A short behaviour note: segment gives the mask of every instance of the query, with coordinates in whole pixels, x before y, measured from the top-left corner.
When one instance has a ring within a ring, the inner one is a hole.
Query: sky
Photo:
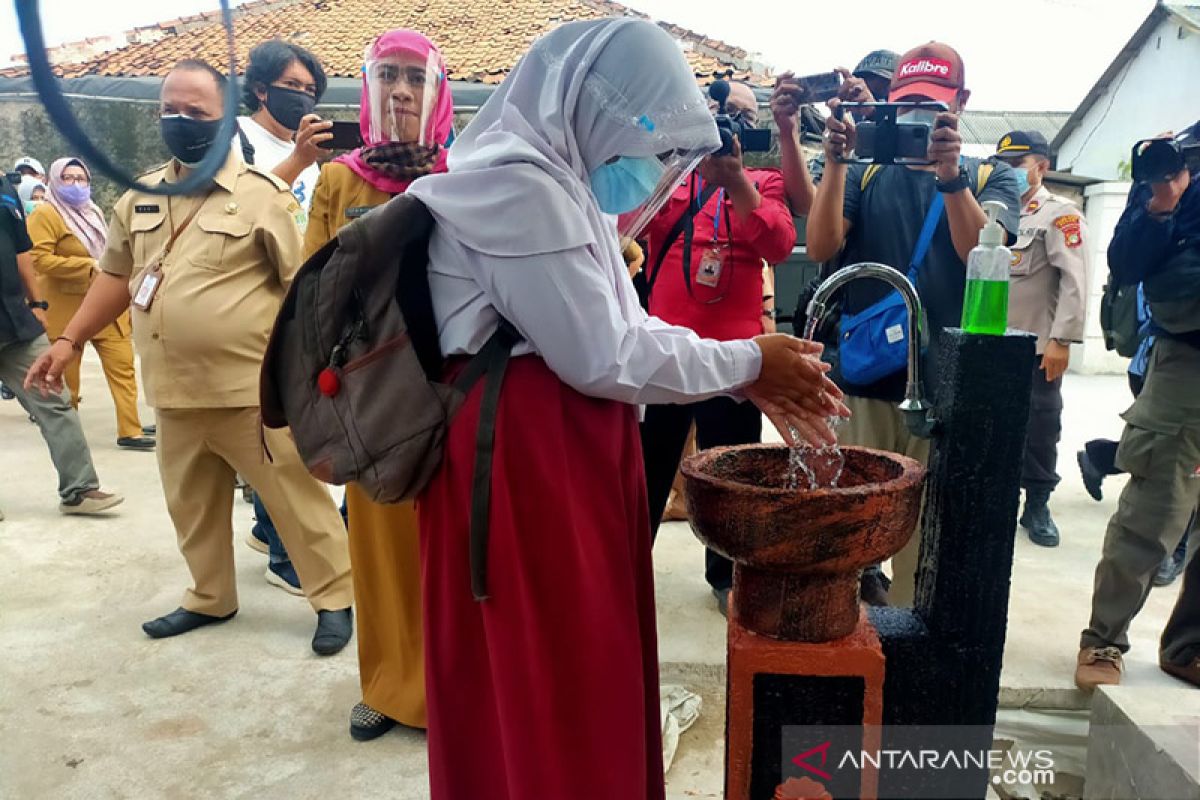
[[[906,0],[764,0],[737,3],[702,0],[623,0],[624,4],[653,17],[687,27],[754,52],[777,71],[789,69],[805,74],[852,66],[863,54],[881,48],[903,51],[933,38],[952,44],[964,58],[968,86],[973,92],[969,107],[992,110],[1072,111],[1155,5],[1155,0]],[[40,0],[46,39],[51,44],[109,33],[218,7],[218,0],[156,0],[152,3]],[[23,50],[11,1],[0,6],[0,61]]]

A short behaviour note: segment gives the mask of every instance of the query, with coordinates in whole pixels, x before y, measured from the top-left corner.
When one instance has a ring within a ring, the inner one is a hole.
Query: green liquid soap
[[[1004,335],[1007,328],[1009,292],[1009,284],[1007,280],[992,280],[968,279],[966,286],[962,324],[963,329],[969,333],[991,335]]]

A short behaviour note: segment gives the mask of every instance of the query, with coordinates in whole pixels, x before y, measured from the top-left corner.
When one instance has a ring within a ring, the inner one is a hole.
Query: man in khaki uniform
[[[1034,543],[1048,547],[1058,546],[1060,535],[1049,511],[1048,500],[1061,479],[1057,472],[1057,448],[1062,428],[1062,377],[1069,364],[1070,344],[1083,342],[1089,267],[1085,240],[1087,233],[1083,212],[1071,201],[1048,192],[1043,183],[1050,166],[1050,147],[1042,135],[1034,131],[1013,131],[999,140],[996,156],[1014,167],[1022,194],[1022,209],[1018,240],[1013,246],[1009,315],[1010,327],[1035,333],[1038,337],[1037,352],[1041,358],[1035,367],[1022,478],[1027,500],[1020,521]]]
[[[301,211],[285,182],[247,166],[232,152],[203,196],[163,197],[128,191],[116,205],[100,270],[79,311],[49,353],[32,366],[27,382],[53,388],[84,342],[133,304],[134,341],[140,354],[148,402],[157,409],[159,472],[182,552],[194,580],[179,609],[142,627],[153,638],[169,637],[233,617],[238,609],[230,517],[235,473],[240,473],[261,497],[275,521],[319,621],[312,648],[321,655],[339,651],[350,638],[352,593],[346,531],[327,489],[306,471],[287,431],[262,430],[259,417],[259,370],[270,332],[287,287],[301,263],[302,243],[296,220]],[[225,78],[203,62],[184,61],[165,78],[162,91],[162,134],[175,159],[145,179],[176,183],[213,143],[221,113]]]

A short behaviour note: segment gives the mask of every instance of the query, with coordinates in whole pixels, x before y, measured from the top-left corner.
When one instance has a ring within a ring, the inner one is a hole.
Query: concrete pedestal
[[[850,635],[833,641],[814,643],[788,642],[760,636],[731,621],[729,626],[728,665],[726,800],[769,800],[774,797],[780,774],[802,774],[785,761],[783,733],[787,726],[863,726],[862,748],[878,749],[883,715],[884,656],[878,636],[864,613],[860,613],[856,627]],[[860,785],[860,798],[876,797],[877,774],[864,769]],[[801,756],[802,749],[790,756]]]

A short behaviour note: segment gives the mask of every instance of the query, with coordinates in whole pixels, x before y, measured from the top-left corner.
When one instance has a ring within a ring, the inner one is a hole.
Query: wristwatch
[[[48,301],[27,301],[28,308],[33,309],[39,309],[45,311],[49,309],[49,305]]]
[[[960,166],[958,176],[954,179],[950,181],[943,181],[935,175],[935,185],[938,191],[943,193],[952,194],[969,188],[970,184],[969,176],[965,167]]]

